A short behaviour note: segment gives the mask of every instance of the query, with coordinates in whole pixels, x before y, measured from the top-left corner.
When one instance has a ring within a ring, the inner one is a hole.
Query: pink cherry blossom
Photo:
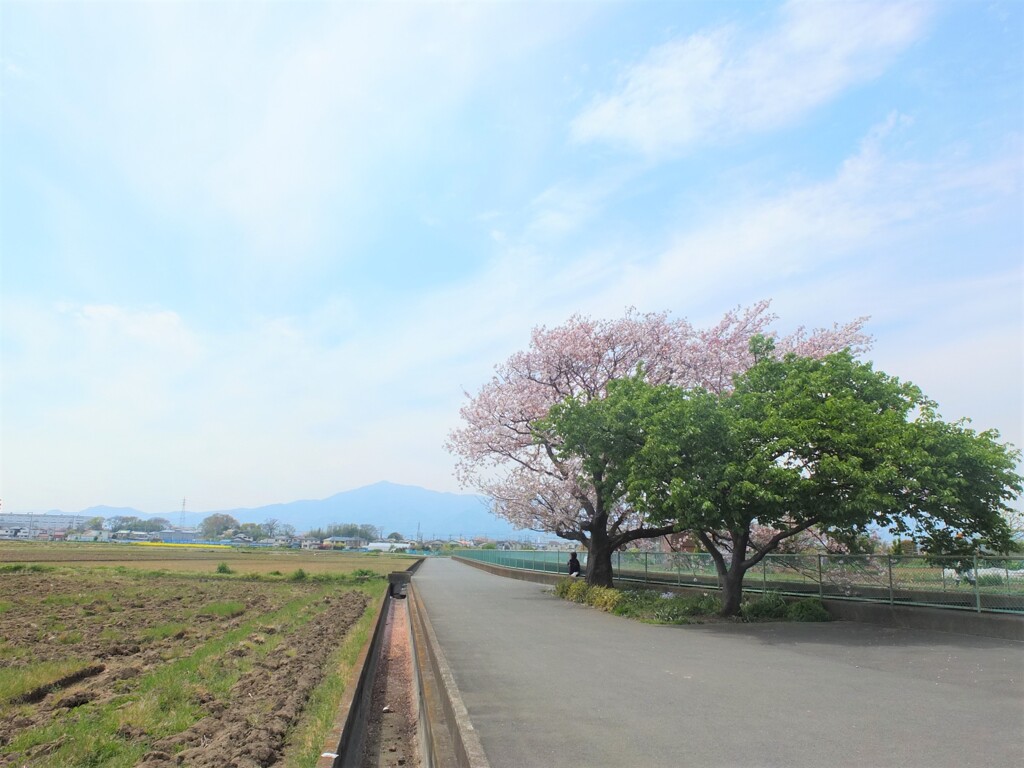
[[[673,319],[666,313],[639,314],[633,309],[617,320],[597,320],[575,314],[559,327],[533,329],[529,346],[495,367],[495,374],[460,410],[463,426],[450,433],[446,448],[457,457],[456,475],[464,487],[474,488],[493,499],[493,511],[518,527],[550,532],[589,545],[595,522],[606,520],[608,538],[620,543],[665,531],[646,527],[643,518],[622,503],[606,510],[575,462],[558,458],[549,437],[535,435],[530,423],[546,416],[553,405],[569,397],[601,398],[609,381],[633,375],[640,367],[651,383],[669,383],[688,388],[701,387],[717,392],[729,390],[733,378],[755,362],[748,349],[751,337],[760,334],[774,338],[776,354],[792,353],[818,357],[846,348],[861,353],[871,341],[862,331],[867,318],[808,332],[802,328],[787,336],[779,337],[769,328],[776,318],[769,310],[770,301],[761,301],[749,307],[729,310],[715,326],[698,330],[684,319]]]

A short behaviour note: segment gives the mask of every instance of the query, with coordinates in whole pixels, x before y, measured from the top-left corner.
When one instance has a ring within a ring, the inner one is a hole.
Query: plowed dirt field
[[[385,587],[379,578],[360,586],[353,577],[205,576],[87,568],[45,568],[37,565],[0,570],[0,766],[133,766],[153,768],[176,766],[296,766],[310,703],[326,675],[337,674],[337,650]]]

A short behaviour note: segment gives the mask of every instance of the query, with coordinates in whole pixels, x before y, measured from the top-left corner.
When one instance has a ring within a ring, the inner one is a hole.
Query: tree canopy
[[[228,530],[237,529],[239,526],[239,521],[232,516],[225,513],[215,513],[204,518],[200,526],[200,529],[204,537],[213,538],[219,536]]]
[[[825,534],[851,539],[875,526],[915,538],[925,551],[958,551],[982,545],[1003,551],[1013,546],[1007,503],[1021,492],[1021,478],[1014,472],[1020,453],[999,441],[997,431],[974,432],[965,422],[945,423],[933,403],[915,386],[877,371],[845,350],[818,359],[792,354],[776,359],[769,339],[754,337],[750,349],[759,359],[748,371],[736,375],[732,392],[649,383],[642,375],[610,384],[605,400],[568,400],[552,409],[542,426],[560,437],[557,455],[575,457],[586,472],[597,473],[608,492],[625,500],[650,526],[669,524],[696,537],[714,559],[723,591],[723,613],[738,611],[744,573],[787,540],[814,527]]]
[[[632,376],[640,368],[647,383],[718,392],[729,390],[733,377],[755,362],[748,345],[753,336],[768,333],[774,318],[766,301],[747,308],[727,313],[716,326],[698,330],[682,319],[671,320],[666,313],[642,314],[630,312],[620,319],[605,322],[575,315],[560,327],[534,329],[528,350],[517,353],[496,368],[496,374],[460,410],[463,426],[449,434],[448,449],[458,457],[457,474],[463,485],[481,491],[493,500],[493,511],[519,527],[549,532],[580,543],[588,549],[587,578],[592,583],[611,584],[611,551],[630,542],[671,532],[673,523],[654,524],[626,501],[620,489],[606,480],[603,467],[583,467],[578,456],[560,452],[561,436],[543,425],[552,407],[569,399],[584,403],[604,399],[609,383]],[[802,329],[775,342],[778,351],[817,356],[849,347],[862,350],[868,342],[862,320],[809,333]]]

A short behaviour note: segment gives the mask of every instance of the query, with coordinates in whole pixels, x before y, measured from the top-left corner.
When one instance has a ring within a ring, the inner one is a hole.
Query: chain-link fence
[[[823,598],[960,609],[991,612],[1024,613],[1024,559],[995,557],[951,558],[894,555],[774,554],[767,556],[745,573],[744,590],[754,592],[773,591],[789,595],[813,595]],[[615,581],[666,586],[718,588],[718,578],[713,558],[707,553],[659,553],[630,550],[615,552],[612,560]],[[552,573],[567,573],[568,551],[478,550],[459,550],[461,556],[508,567]],[[581,563],[586,569],[586,555],[585,551],[579,553]]]

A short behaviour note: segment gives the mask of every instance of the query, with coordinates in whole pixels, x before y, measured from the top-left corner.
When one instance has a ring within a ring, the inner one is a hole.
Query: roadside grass
[[[588,585],[583,579],[565,578],[556,583],[554,594],[560,598],[594,607],[611,613],[647,623],[677,625],[700,623],[712,620],[721,620],[721,601],[715,593],[681,594],[653,589],[638,589],[624,590]],[[746,622],[769,621],[830,621],[831,617],[820,600],[814,597],[788,602],[778,593],[769,592],[743,602],[739,619]]]
[[[316,688],[307,703],[305,716],[302,722],[290,735],[282,763],[282,768],[305,768],[316,763],[332,728],[350,676],[362,649],[367,642],[373,630],[373,621],[387,587],[386,581],[381,580],[358,587],[370,595],[371,599],[362,617],[353,627],[341,645],[328,660],[326,666],[328,671],[320,685]]]

